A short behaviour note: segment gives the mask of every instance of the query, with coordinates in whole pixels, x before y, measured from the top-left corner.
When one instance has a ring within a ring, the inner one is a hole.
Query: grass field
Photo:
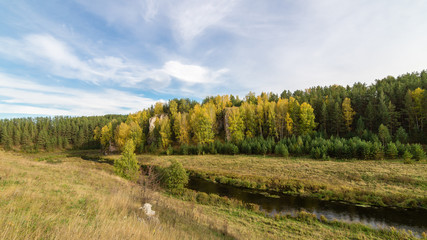
[[[365,161],[359,160],[339,161],[335,160],[327,161],[299,158],[287,158],[239,155],[234,156],[222,155],[174,156],[140,155],[139,159],[142,164],[166,166],[172,158],[180,161],[186,169],[195,173],[199,176],[209,180],[237,186],[260,189],[267,189],[294,194],[309,195],[328,200],[341,200],[355,203],[385,206],[412,207],[420,207],[427,208],[427,164],[423,162],[414,164],[405,164],[400,161]]]
[[[0,239],[409,239],[413,238],[408,233],[386,230],[375,230],[359,224],[349,224],[331,221],[322,222],[308,214],[301,213],[298,217],[280,217],[274,218],[266,216],[262,213],[237,206],[215,205],[204,205],[191,201],[184,201],[160,192],[150,192],[150,200],[159,218],[159,223],[149,221],[139,208],[143,204],[141,187],[115,176],[111,165],[104,163],[83,160],[79,157],[70,157],[70,154],[56,153],[33,155],[19,155],[15,153],[0,152]],[[156,161],[156,157],[150,156],[151,161]]]

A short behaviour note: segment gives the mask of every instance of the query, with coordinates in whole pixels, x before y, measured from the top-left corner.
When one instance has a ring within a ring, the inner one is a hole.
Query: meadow
[[[359,204],[412,208],[427,208],[427,165],[424,161],[413,164],[405,164],[400,160],[331,160],[327,161],[304,158],[289,158],[262,156],[234,155],[236,156],[219,155],[172,156],[140,155],[139,160],[142,165],[149,165],[166,166],[172,158],[180,161],[186,169],[196,176],[212,181],[240,187],[276,191],[284,193],[315,197],[326,200],[339,200]]]
[[[203,204],[185,197],[194,193],[188,193],[184,196],[166,194],[163,190],[149,191],[150,201],[159,218],[158,222],[149,220],[139,208],[143,205],[143,190],[140,185],[127,181],[116,176],[110,164],[87,160],[62,152],[38,154],[23,154],[0,152],[0,230],[0,239],[176,239],[314,239],[408,239],[416,238],[407,232],[390,229],[373,229],[360,224],[352,224],[317,219],[308,213],[301,212],[294,216],[280,216],[270,217],[259,211],[253,210],[228,200],[229,204]],[[160,160],[153,156],[140,156],[145,159],[150,157],[151,161]],[[219,196],[208,196],[213,199]]]

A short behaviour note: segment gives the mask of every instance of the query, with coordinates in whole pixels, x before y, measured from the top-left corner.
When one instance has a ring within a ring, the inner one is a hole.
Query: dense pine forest
[[[191,154],[216,153],[235,154],[240,153],[251,154],[310,155],[315,158],[326,158],[331,157],[346,158],[374,159],[403,157],[407,159],[419,159],[425,156],[421,144],[427,143],[427,71],[419,73],[404,74],[396,78],[390,76],[380,80],[369,86],[360,82],[346,87],[336,85],[325,87],[314,87],[293,92],[283,91],[280,95],[273,93],[263,93],[256,95],[251,92],[241,99],[232,95],[206,97],[201,103],[188,99],[173,99],[166,103],[157,103],[152,107],[127,116],[111,115],[99,117],[65,117],[0,120],[0,140],[4,149],[20,149],[24,151],[32,151],[74,148],[100,148],[106,153],[113,151],[121,151],[127,141],[132,140],[137,152],[163,152],[169,154]]]
[[[113,120],[118,121],[126,120],[126,116],[116,115],[107,115],[105,116],[83,117],[63,117],[59,116],[55,117],[20,118],[12,119],[4,119],[0,121],[0,142],[5,150],[18,149],[27,152],[37,152],[41,150],[48,151],[52,151],[56,149],[89,149],[98,148],[99,144],[93,139],[93,130],[98,126],[102,126]]]

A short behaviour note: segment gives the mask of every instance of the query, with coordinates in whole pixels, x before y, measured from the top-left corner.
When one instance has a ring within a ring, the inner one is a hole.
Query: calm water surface
[[[187,187],[200,192],[213,193],[223,196],[240,200],[247,203],[252,203],[260,205],[261,209],[269,214],[284,213],[293,213],[297,211],[304,210],[314,213],[318,218],[322,214],[330,220],[335,219],[348,222],[357,222],[369,225],[378,228],[383,228],[391,226],[398,228],[410,230],[417,233],[427,232],[427,210],[417,209],[413,209],[409,210],[379,207],[364,207],[352,205],[340,202],[326,201],[310,197],[304,197],[281,194],[274,194],[279,197],[269,197],[261,191],[245,189],[235,187],[223,184],[213,183],[203,179],[192,177]]]

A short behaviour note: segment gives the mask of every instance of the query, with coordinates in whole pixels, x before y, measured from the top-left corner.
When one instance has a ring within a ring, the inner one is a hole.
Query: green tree
[[[373,131],[375,124],[375,118],[376,118],[375,114],[375,110],[373,106],[372,101],[369,101],[368,105],[366,106],[365,117],[367,128],[371,131]]]
[[[381,89],[379,92],[377,114],[379,123],[380,123],[387,126],[389,124],[390,120],[390,116],[386,102],[384,93]]]
[[[381,124],[378,131],[378,136],[380,140],[381,140],[383,145],[385,146],[385,142],[386,143],[391,141],[391,137],[388,129],[385,125]]]
[[[362,136],[364,131],[365,131],[365,126],[363,121],[362,116],[360,116],[356,124],[356,134],[360,137]]]
[[[387,149],[386,152],[387,156],[393,159],[397,157],[398,155],[398,150],[395,144],[391,142],[387,145]]]
[[[396,130],[398,126],[399,128],[400,123],[398,119],[399,119],[400,115],[399,112],[396,111],[396,108],[394,104],[393,105],[391,101],[390,100],[388,106],[389,120],[387,126],[390,130],[391,134],[393,134]]]
[[[120,158],[119,159],[115,159],[114,164],[114,169],[117,175],[118,175],[126,179],[133,181],[137,180],[139,172],[139,166],[135,153],[135,145],[132,139],[128,139],[125,144]]]
[[[402,143],[407,143],[408,139],[408,135],[404,128],[403,127],[399,127],[399,128],[396,132],[396,141],[400,141]]]
[[[187,183],[189,179],[185,169],[184,168],[181,163],[176,160],[171,160],[171,165],[163,170],[162,178],[164,186],[170,190],[178,191],[182,191]]]
[[[341,108],[339,101],[336,101],[334,105],[333,112],[333,113],[331,116],[331,128],[336,135],[339,136],[344,126]]]
[[[327,105],[325,101],[322,102],[321,112],[320,123],[321,123],[320,128],[324,133],[327,133],[327,126],[328,116]]]

